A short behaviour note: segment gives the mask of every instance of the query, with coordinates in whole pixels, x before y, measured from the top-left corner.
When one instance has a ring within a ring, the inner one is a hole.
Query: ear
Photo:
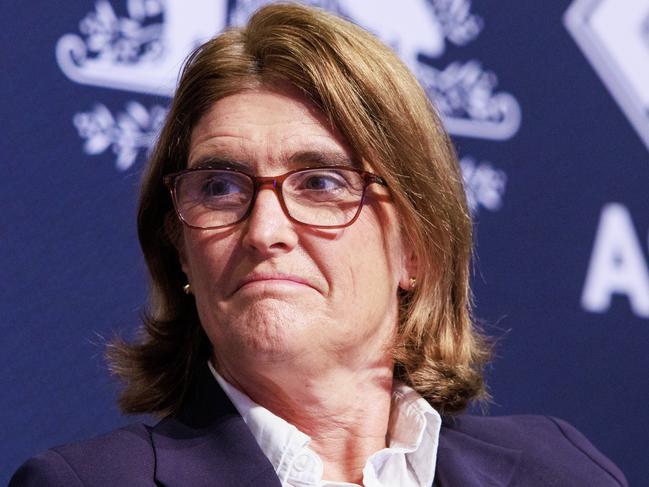
[[[403,247],[401,267],[401,273],[399,281],[399,287],[406,291],[412,291],[414,287],[413,285],[412,278],[417,278],[418,264],[417,257],[413,245],[409,242],[404,242]]]
[[[191,279],[188,261],[185,254],[184,247],[183,245],[176,247],[181,268],[183,272],[187,277],[188,281],[191,282]]]
[[[191,280],[188,261],[185,250],[184,235],[185,237],[184,229],[174,214],[170,212],[166,217],[164,221],[164,227],[165,235],[169,242],[176,250],[180,265],[183,272],[187,277],[189,282]]]
[[[187,255],[186,248],[184,240],[184,233],[181,233],[177,239],[177,241],[175,244],[179,262],[182,270],[186,277],[188,285],[192,283],[191,267]]]

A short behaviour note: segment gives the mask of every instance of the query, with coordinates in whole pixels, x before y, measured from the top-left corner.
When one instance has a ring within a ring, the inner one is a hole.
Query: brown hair
[[[489,355],[486,343],[472,322],[469,283],[472,248],[472,226],[456,156],[448,136],[422,88],[395,54],[370,34],[351,23],[320,10],[291,4],[276,4],[260,9],[244,28],[229,30],[199,47],[186,62],[172,105],[143,179],[138,217],[138,233],[150,275],[150,303],[139,338],[134,344],[118,340],[109,345],[107,354],[112,371],[126,383],[119,402],[124,412],[172,414],[180,408],[197,369],[206,363],[212,348],[201,326],[193,300],[181,291],[187,280],[181,269],[175,245],[180,228],[162,180],[164,175],[185,168],[191,131],[201,116],[219,99],[249,87],[291,84],[316,104],[347,141],[354,152],[387,181],[402,221],[401,226],[414,248],[418,266],[416,291],[401,295],[400,327],[394,354],[396,376],[415,389],[442,413],[462,411],[472,399],[486,396],[482,370]]]

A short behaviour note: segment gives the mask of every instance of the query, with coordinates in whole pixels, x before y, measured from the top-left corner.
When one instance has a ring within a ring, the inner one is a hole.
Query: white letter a
[[[605,312],[609,309],[612,294],[623,294],[627,296],[634,313],[642,317],[649,317],[649,270],[645,263],[640,244],[636,235],[630,215],[625,206],[615,203],[604,205],[602,212],[581,300],[582,306],[587,310],[593,312]]]

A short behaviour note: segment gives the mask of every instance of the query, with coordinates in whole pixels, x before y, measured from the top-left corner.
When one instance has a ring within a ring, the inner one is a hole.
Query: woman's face
[[[180,252],[183,269],[191,285],[201,322],[213,346],[218,365],[235,374],[237,364],[308,364],[312,367],[328,367],[384,357],[397,325],[398,311],[397,293],[399,286],[406,288],[413,269],[410,254],[404,247],[395,209],[383,187],[373,183],[369,188],[361,214],[351,226],[340,229],[316,229],[292,222],[284,213],[271,186],[262,186],[250,215],[245,221],[224,229],[200,230],[185,227]],[[317,163],[339,164],[353,157],[341,137],[329,128],[321,114],[294,92],[251,90],[221,99],[203,116],[192,132],[187,167],[194,167],[209,160],[231,161],[244,166],[246,172],[260,176],[272,176]]]

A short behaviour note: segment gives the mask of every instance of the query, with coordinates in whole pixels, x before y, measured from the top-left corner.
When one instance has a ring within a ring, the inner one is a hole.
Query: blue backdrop
[[[442,0],[381,1],[324,0],[311,2],[345,15],[379,35],[410,65],[440,109],[457,146],[475,216],[477,235],[474,283],[477,312],[490,334],[500,337],[497,356],[487,373],[494,401],[490,414],[537,413],[556,415],[573,423],[621,467],[633,485],[646,485],[646,445],[649,435],[649,208],[649,0],[568,0],[549,2]],[[41,449],[104,432],[126,422],[114,404],[117,386],[109,377],[102,357],[105,341],[118,331],[132,337],[146,296],[145,271],[136,238],[135,211],[138,183],[144,160],[166,109],[181,59],[193,45],[231,24],[241,23],[263,0],[78,0],[62,3],[41,1],[3,2],[0,6],[2,120],[0,196],[0,327],[0,484],[4,484],[21,462]]]

